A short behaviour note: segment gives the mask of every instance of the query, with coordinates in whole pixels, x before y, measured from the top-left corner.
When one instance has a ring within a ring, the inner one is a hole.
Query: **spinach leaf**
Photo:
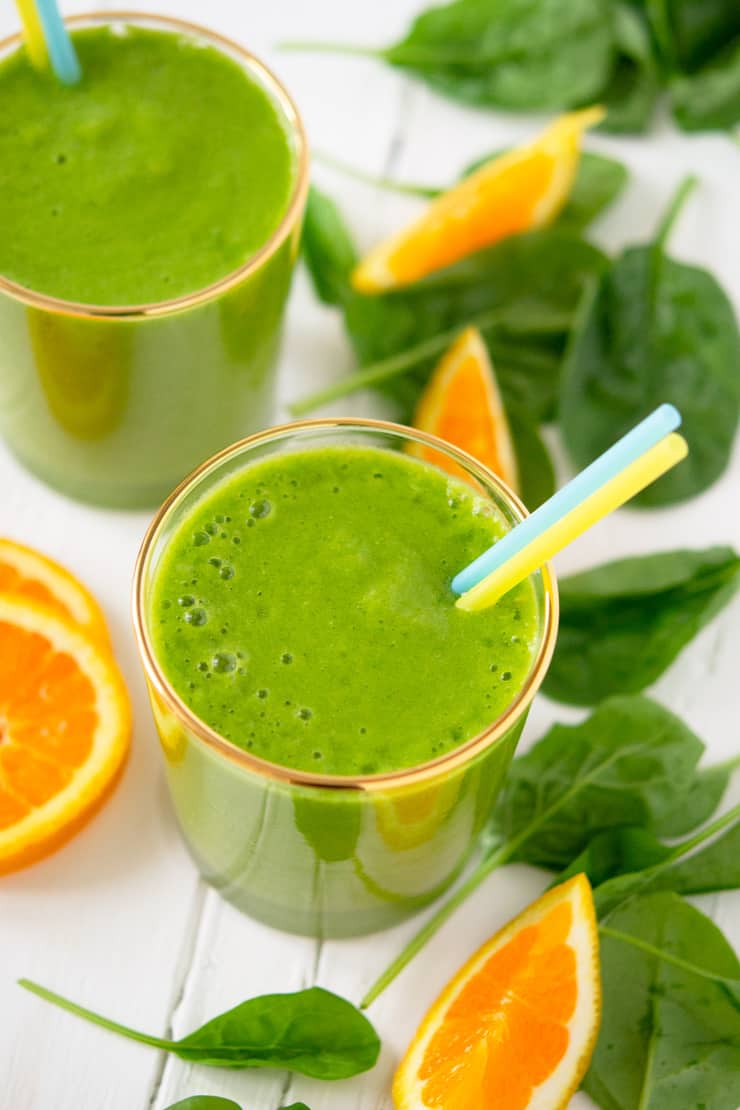
[[[505,400],[524,404],[535,418],[552,415],[559,387],[560,365],[565,339],[585,284],[607,264],[604,254],[576,234],[554,228],[509,238],[403,290],[373,297],[354,295],[345,302],[345,322],[360,363],[373,363],[404,351],[449,330],[479,324],[490,351]],[[414,370],[382,382],[378,387],[397,402],[401,417],[407,420],[436,360],[428,357],[415,365]]]
[[[640,851],[631,857],[629,850],[618,862],[622,870],[615,870],[610,877],[605,875],[595,890],[595,902],[599,918],[608,917],[618,907],[631,898],[659,891],[671,891],[681,894],[696,895],[740,888],[740,807],[736,807],[727,814],[685,841],[666,850],[662,844],[663,854],[659,859],[659,841],[649,847],[644,839]],[[651,863],[647,861],[652,850],[656,857]],[[712,841],[698,851],[693,851],[708,840]]]
[[[57,1006],[118,1034],[173,1054],[190,1062],[235,1069],[266,1067],[284,1069],[327,1080],[346,1078],[373,1067],[379,1054],[380,1042],[371,1024],[353,1005],[331,992],[315,987],[291,994],[272,994],[251,999],[218,1016],[184,1038],[172,1040],[149,1036],[98,1015],[27,979],[20,979],[19,985]]]
[[[575,177],[569,196],[563,208],[551,226],[576,232],[581,231],[588,225],[606,208],[613,203],[626,186],[630,174],[624,164],[610,157],[590,151],[582,151]],[[464,170],[460,177],[466,177],[498,154],[507,153],[507,149],[499,151],[494,151],[483,157],[477,159]]]
[[[173,1050],[180,1058],[223,1067],[282,1067],[318,1078],[337,1079],[353,1075],[372,1067],[377,1059],[379,1044],[375,1031],[350,1003],[320,988],[315,987],[297,993],[268,995],[247,1001],[214,1019],[176,1043]]]
[[[522,501],[531,512],[555,493],[556,484],[554,467],[549,453],[536,425],[530,418],[525,407],[510,402],[506,406],[506,411],[512,436],[519,477],[519,490]]]
[[[600,917],[608,913],[626,898],[659,890],[670,890],[683,894],[700,894],[740,888],[740,805],[736,807],[682,842],[668,846],[659,840],[652,829],[637,826],[615,827],[598,833],[558,877],[557,882],[562,882],[579,873],[585,873],[595,891],[595,899]],[[712,841],[705,848],[700,847],[708,841]]]
[[[185,1098],[165,1109],[167,1110],[241,1110],[241,1107],[233,1100],[217,1096],[207,1095],[201,1095]]]
[[[740,413],[740,337],[731,304],[713,276],[703,269],[675,262],[664,255],[664,241],[691,183],[684,183],[654,244],[626,250],[585,296],[565,360],[559,418],[566,446],[578,468],[585,466],[662,401],[671,401],[680,409],[690,453],[686,461],[646,489],[632,504],[659,505],[681,501],[702,491],[719,477],[728,461]]]
[[[420,395],[436,362],[463,330],[461,326],[453,326],[410,347],[363,366],[353,374],[330,386],[292,403],[289,407],[294,416],[303,415],[321,406],[366,389],[374,389],[385,394],[395,402],[397,419],[410,423]],[[523,336],[518,342],[496,330],[497,311],[493,311],[473,318],[470,322],[481,330],[493,360],[506,405],[523,407],[531,418],[537,421],[550,415],[557,392],[562,339],[558,336],[537,339]]]
[[[301,243],[303,255],[319,299],[329,305],[338,305],[342,303],[349,289],[350,275],[358,260],[358,254],[341,214],[332,199],[312,185],[309,190],[305,212]]]
[[[336,204],[314,189],[304,232],[304,256],[319,298],[342,307],[349,336],[363,368],[340,383],[291,405],[294,416],[367,387],[381,391],[395,402],[398,418],[410,422],[419,396],[437,359],[465,325],[480,326],[492,357],[506,405],[524,408],[533,421],[552,418],[559,390],[560,368],[566,337],[585,286],[608,265],[605,255],[573,231],[555,228],[511,237],[407,288],[378,296],[356,294],[348,280],[356,253]]]
[[[402,40],[385,50],[331,43],[284,43],[285,48],[352,54],[380,58],[421,79],[446,96],[481,107],[498,106],[514,110],[554,110],[599,102],[608,108],[602,129],[617,132],[639,132],[648,129],[661,89],[671,88],[677,122],[687,130],[733,127],[740,117],[740,10],[735,0],[455,0],[445,6],[431,8],[420,15]],[[403,191],[433,194],[434,190],[413,186]]]
[[[483,328],[482,333],[487,344],[507,411],[517,408],[524,411],[532,422],[547,422],[552,420],[556,414],[560,380],[560,371],[565,343],[565,335],[509,337],[501,330]]]
[[[626,187],[629,177],[629,171],[623,163],[604,155],[589,151],[582,151],[579,165],[571,192],[566,203],[555,222],[555,226],[575,231],[581,231],[616,200]]]
[[[475,105],[495,105],[512,109],[553,109],[576,106],[595,98],[604,84],[613,63],[613,40],[609,6],[600,0],[455,0],[445,6],[428,9],[417,18],[403,40],[380,53],[388,62],[416,75],[444,94]]]
[[[187,1098],[172,1105],[165,1110],[241,1110],[240,1106],[232,1100],[213,1095],[200,1095]],[[305,1103],[294,1103],[279,1110],[309,1110]]]
[[[610,695],[636,693],[653,683],[692,639],[734,595],[740,585],[740,557],[731,548],[717,547],[701,551],[680,550],[622,559],[561,580],[559,586],[561,609],[558,642],[542,689],[549,697],[572,704],[591,705]]]
[[[670,839],[682,836],[705,822],[716,809],[728,785],[731,774],[737,761],[697,769],[686,795],[681,800],[674,811],[666,815],[656,827],[658,835]]]
[[[643,870],[662,861],[671,855],[671,849],[660,841],[651,830],[638,826],[613,827],[597,834],[589,843],[558,876],[557,883],[561,883],[580,873],[585,873],[594,889],[616,877]]]
[[[677,808],[693,780],[703,744],[682,721],[654,701],[639,696],[608,699],[584,722],[575,726],[555,725],[524,755],[514,759],[483,844],[483,857],[457,891],[447,899],[370,987],[360,1005],[364,1008],[377,998],[492,871],[506,863],[519,861],[559,871],[580,854],[599,833],[629,825],[653,829]]]
[[[740,1100],[740,997],[732,985],[716,979],[738,980],[740,963],[721,932],[709,919],[673,893],[660,893],[633,900],[613,914],[601,936],[603,1003],[602,1026],[591,1065],[582,1086],[606,1110],[670,1110],[706,1107],[712,1110],[736,1110]],[[684,961],[705,974],[688,971],[668,960]],[[643,943],[649,950],[635,946]]]
[[[659,79],[648,28],[644,19],[629,3],[613,3],[614,34],[617,51],[617,59],[611,77],[597,99],[607,108],[607,115],[600,127],[604,130],[620,133],[646,131],[650,125],[660,89]]]
[[[605,269],[608,262],[602,252],[575,233],[556,228],[550,228],[510,237],[404,289],[377,296],[356,296],[348,312],[347,325],[361,360],[367,361],[403,349],[452,325],[467,325],[472,318],[494,309],[498,311],[498,330],[511,336],[545,337],[562,333],[570,326],[586,283]],[[382,320],[391,334],[378,336],[375,327]]]
[[[517,860],[557,870],[566,867],[600,830],[626,825],[653,826],[678,803],[690,781],[704,745],[679,718],[655,702],[640,696],[608,699],[579,725],[553,725],[533,749],[513,762],[494,815],[494,826],[503,839],[506,861]]]
[[[694,73],[678,75],[669,83],[674,116],[678,124],[685,130],[730,129],[740,122],[740,35],[705,66]]]
[[[735,0],[647,0],[646,10],[665,69],[693,72],[705,64],[734,37],[740,34],[740,7]]]

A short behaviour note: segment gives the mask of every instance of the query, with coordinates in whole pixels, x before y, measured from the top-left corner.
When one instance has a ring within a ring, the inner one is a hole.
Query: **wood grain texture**
[[[145,1031],[183,1034],[246,996],[318,983],[356,1000],[419,924],[418,920],[363,940],[324,943],[279,934],[241,915],[200,882],[178,838],[162,779],[155,735],[130,632],[128,602],[131,569],[149,514],[98,511],[66,500],[27,475],[0,446],[0,532],[36,546],[70,566],[100,597],[111,623],[116,649],[133,697],[136,723],[132,760],[115,796],[89,828],[56,856],[0,883],[0,948],[5,979],[0,994],[0,1106],[20,1110],[160,1110],[194,1092],[228,1095],[250,1110],[269,1110],[302,1098],[315,1110],[389,1110],[392,1069],[425,1009],[449,976],[478,944],[540,892],[546,879],[534,869],[517,866],[491,877],[370,1011],[385,1045],[374,1072],[345,1082],[324,1085],[269,1072],[231,1073],[190,1066],[85,1025],[13,987],[13,979],[25,974]],[[137,8],[199,20],[242,41],[274,67],[302,108],[312,145],[373,173],[392,172],[416,181],[445,182],[476,155],[531,134],[538,122],[531,118],[467,111],[371,62],[278,53],[274,44],[285,38],[321,38],[382,44],[398,34],[419,4],[413,0],[381,0],[362,5],[332,0],[238,0],[138,0]],[[588,145],[626,160],[633,173],[632,189],[598,225],[598,239],[611,250],[649,234],[680,176],[698,170],[702,183],[671,240],[674,254],[713,268],[740,307],[740,237],[735,196],[740,150],[721,136],[683,136],[664,123],[649,140],[593,137]],[[557,562],[565,572],[621,555],[676,546],[740,542],[740,449],[729,472],[704,496],[682,507],[650,513],[624,511],[595,528]],[[726,758],[738,750],[740,606],[737,602],[698,637],[653,691],[657,697],[687,719],[708,744],[712,759]],[[281,397],[284,402],[341,377],[352,361],[336,314],[316,304],[304,274],[298,273],[290,305],[281,367]],[[377,192],[317,166],[317,177],[340,201],[364,246],[416,211],[415,201]],[[737,943],[740,939],[740,894],[702,899],[702,905]],[[577,720],[581,713],[537,700],[522,744],[532,742],[554,719]],[[386,414],[378,398],[354,397],[332,410],[360,415]],[[0,5],[0,34],[17,26],[12,4]],[[87,11],[93,4],[64,0],[64,12]],[[571,1110],[587,1110],[591,1102],[579,1093]]]

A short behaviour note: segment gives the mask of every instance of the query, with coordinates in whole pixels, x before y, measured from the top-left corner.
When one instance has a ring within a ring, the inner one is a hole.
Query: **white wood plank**
[[[31,868],[3,877],[0,886],[0,928],[5,973],[13,978],[25,975],[144,1029],[161,1028],[166,1019],[177,962],[198,881],[176,834],[162,781],[161,760],[130,629],[128,603],[132,562],[147,519],[145,515],[95,511],[57,495],[20,469],[2,447],[0,451],[0,532],[36,546],[70,567],[102,599],[111,627],[116,652],[133,698],[135,725],[130,761],[120,784],[106,806],[78,836],[58,853]],[[156,1064],[156,1055],[124,1043],[56,1011],[7,983],[0,1006],[0,1035],[6,1048],[0,1059],[1,1087],[18,1097],[7,1105],[32,1108],[53,1105],[60,1110],[78,1110],[82,1086],[90,1103],[111,1110],[130,1110],[132,1098],[144,1099]],[[110,1076],[126,1073],[128,1089],[110,1082]],[[39,1044],[44,1044],[42,1069],[39,1065]]]

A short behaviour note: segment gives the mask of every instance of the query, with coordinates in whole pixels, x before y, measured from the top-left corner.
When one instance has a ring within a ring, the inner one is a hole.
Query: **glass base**
[[[465,860],[437,887],[421,896],[407,896],[371,906],[365,905],[358,909],[338,910],[327,905],[327,883],[322,875],[325,866],[318,862],[314,875],[314,898],[303,907],[288,906],[260,898],[232,884],[226,885],[217,878],[208,876],[201,862],[188,845],[188,851],[205,880],[227,901],[248,916],[263,924],[284,932],[316,939],[350,939],[390,929],[418,913],[444,894],[458,877],[464,865]]]

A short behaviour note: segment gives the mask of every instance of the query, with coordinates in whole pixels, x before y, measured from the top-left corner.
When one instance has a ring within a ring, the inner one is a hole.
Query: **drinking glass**
[[[243,265],[207,287],[158,303],[104,306],[66,301],[22,286],[0,275],[0,430],[17,459],[47,483],[72,496],[106,506],[155,506],[203,458],[271,422],[281,320],[296,256],[308,185],[308,156],[304,130],[295,105],[272,73],[252,54],[218,34],[176,19],[123,12],[100,12],[67,20],[69,28],[132,25],[186,36],[224,52],[266,90],[276,106],[293,149],[295,169],[291,199],[280,224],[269,239]],[[0,59],[21,46],[20,34],[0,43]]]
[[[173,492],[156,516],[140,549],[133,584],[133,616],[136,636],[164,757],[168,785],[182,835],[204,877],[226,897],[254,917],[281,929],[321,937],[358,935],[394,924],[441,894],[460,872],[489,816],[504,779],[533,698],[544,677],[555,644],[558,606],[555,578],[547,565],[530,577],[539,614],[539,633],[529,674],[503,714],[478,735],[448,753],[417,766],[389,773],[358,776],[330,775],[300,771],[268,762],[222,737],[189,709],[169,683],[154,650],[150,626],[152,587],[168,542],[204,495],[249,464],[295,450],[336,445],[364,445],[394,452],[415,443],[434,448],[459,466],[478,494],[512,527],[527,514],[523,505],[501,480],[474,458],[433,436],[384,421],[337,419],[300,422],[271,429],[237,443],[205,462]]]

